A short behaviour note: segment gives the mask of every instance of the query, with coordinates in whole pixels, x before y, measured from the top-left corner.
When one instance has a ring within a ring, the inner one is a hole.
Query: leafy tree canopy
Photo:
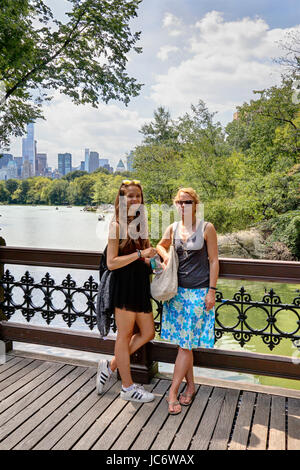
[[[0,129],[0,148],[8,148],[10,135],[20,136],[24,134],[26,124],[43,117],[41,102],[50,99],[54,89],[70,97],[75,104],[89,104],[96,108],[101,101],[119,100],[127,105],[131,97],[137,96],[142,85],[126,73],[127,57],[130,50],[140,53],[141,49],[136,44],[140,36],[140,32],[132,33],[129,27],[130,20],[137,15],[138,6],[141,0],[69,0],[72,9],[67,13],[68,21],[64,23],[55,18],[51,10],[43,0],[1,0],[0,19],[0,114],[1,118]]]

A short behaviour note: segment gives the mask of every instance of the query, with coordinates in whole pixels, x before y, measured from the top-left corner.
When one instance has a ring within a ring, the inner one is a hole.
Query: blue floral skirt
[[[215,340],[214,330],[215,318],[215,307],[208,311],[205,309],[205,298],[209,289],[208,287],[204,288],[194,289],[179,287],[177,295],[163,304],[161,338],[178,345],[182,348],[190,350],[196,348],[213,348]]]

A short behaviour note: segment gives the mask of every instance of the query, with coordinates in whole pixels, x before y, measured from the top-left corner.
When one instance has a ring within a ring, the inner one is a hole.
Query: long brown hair
[[[146,248],[148,245],[148,238],[143,238],[139,237],[137,240],[130,238],[128,228],[129,224],[141,214],[138,210],[134,216],[127,216],[127,228],[126,232],[128,238],[119,240],[119,250],[120,254],[129,254],[139,249],[141,250]],[[120,224],[119,216],[120,208],[120,196],[126,196],[126,190],[131,186],[135,186],[139,188],[141,192],[141,205],[144,205],[144,199],[142,187],[140,183],[134,182],[130,182],[130,184],[126,184],[122,183],[117,194],[115,201],[115,221]],[[142,210],[142,223],[145,223],[145,227],[147,227],[147,220],[143,216],[146,214]],[[140,224],[136,227],[140,229]]]

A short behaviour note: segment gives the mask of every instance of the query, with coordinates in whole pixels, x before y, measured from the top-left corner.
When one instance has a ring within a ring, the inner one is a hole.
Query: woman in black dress
[[[108,382],[111,375],[117,368],[121,377],[122,385],[120,396],[126,400],[142,402],[148,402],[154,400],[154,395],[148,392],[144,388],[133,383],[130,368],[130,355],[146,343],[154,338],[155,334],[154,323],[150,298],[150,258],[156,255],[156,250],[150,246],[147,230],[147,223],[144,210],[143,192],[139,181],[124,180],[121,185],[115,201],[115,215],[110,225],[107,252],[107,265],[109,270],[114,271],[114,296],[115,318],[117,329],[117,337],[115,345],[115,355],[111,361],[102,360],[99,364],[97,378],[97,393],[102,393],[104,387]],[[133,334],[134,324],[138,323],[139,333]]]

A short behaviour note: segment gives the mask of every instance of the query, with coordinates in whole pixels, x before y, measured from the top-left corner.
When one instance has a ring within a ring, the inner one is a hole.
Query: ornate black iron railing
[[[0,279],[0,285],[3,290],[3,299],[0,303],[0,308],[8,321],[19,311],[29,324],[35,315],[40,315],[48,325],[55,324],[55,319],[60,318],[70,328],[79,318],[83,319],[85,324],[92,330],[96,327],[96,300],[98,289],[98,284],[92,275],[80,288],[69,274],[59,285],[48,272],[38,283],[27,270],[20,280],[16,280],[8,269]],[[226,333],[230,333],[234,339],[243,347],[254,336],[259,336],[271,351],[278,345],[283,338],[287,338],[296,343],[300,341],[300,297],[299,293],[290,303],[282,303],[280,298],[272,288],[260,301],[252,299],[242,286],[239,291],[234,294],[232,299],[224,299],[221,291],[216,292],[216,307],[215,338],[217,342]],[[162,303],[153,300],[155,307],[155,332],[160,333],[161,325]],[[289,331],[280,327],[280,317],[283,313],[287,320],[283,323],[291,325]],[[21,300],[15,301],[17,289],[21,290]],[[59,305],[55,305],[55,293],[60,293]],[[112,318],[111,328],[115,333],[116,327]],[[40,303],[35,299],[42,296]]]

